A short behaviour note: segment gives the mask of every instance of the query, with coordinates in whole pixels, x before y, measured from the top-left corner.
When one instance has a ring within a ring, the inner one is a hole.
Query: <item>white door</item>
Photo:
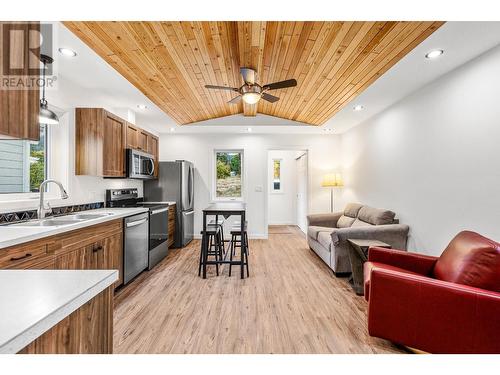
[[[297,183],[296,196],[297,224],[302,231],[306,234],[307,228],[307,178],[308,172],[307,168],[308,164],[308,159],[307,152],[303,152],[305,153],[296,159]]]

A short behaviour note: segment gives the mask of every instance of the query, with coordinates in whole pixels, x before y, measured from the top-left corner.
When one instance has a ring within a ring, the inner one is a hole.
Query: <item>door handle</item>
[[[191,212],[185,213],[186,216],[194,214],[194,211],[189,211]]]
[[[165,208],[159,209],[151,211],[151,215],[157,214],[163,212],[168,211],[169,208],[167,207]]]
[[[140,225],[146,222],[147,222],[147,220],[149,219],[145,218],[144,219],[132,222],[127,223],[126,226],[128,228]]]

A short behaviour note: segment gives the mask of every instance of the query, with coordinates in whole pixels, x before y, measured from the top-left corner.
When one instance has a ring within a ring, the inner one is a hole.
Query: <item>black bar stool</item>
[[[233,256],[235,254],[235,250],[238,246],[243,253],[243,261],[247,271],[247,277],[249,277],[249,272],[248,249],[247,223],[245,220],[245,224],[244,229],[242,234],[241,229],[241,224],[235,225],[231,228],[231,239],[229,253],[230,251],[229,276],[231,276],[231,272]]]
[[[225,240],[224,231],[224,225],[225,219],[222,217],[218,217],[217,220],[217,222],[215,218],[210,220],[208,223],[208,225],[215,225],[219,226],[221,232],[220,234],[222,241],[222,256],[226,255],[225,254],[225,242],[229,242]]]
[[[222,260],[223,253],[223,243],[221,237],[221,231],[219,225],[212,225],[208,224],[205,232],[201,231],[202,239],[200,254],[199,267],[199,271],[198,276],[201,276],[202,267],[208,259],[209,256],[214,256],[216,262]],[[219,274],[219,264],[215,263],[217,277]],[[204,257],[204,249],[207,249],[207,252]],[[208,246],[204,246],[207,240],[208,242]]]
[[[245,232],[244,234],[247,247],[247,254],[249,254],[250,247],[249,249],[249,247],[248,234],[246,230],[247,224],[248,226],[248,221],[245,221]],[[241,226],[241,222],[238,220],[234,222],[233,226],[235,227],[239,227]]]

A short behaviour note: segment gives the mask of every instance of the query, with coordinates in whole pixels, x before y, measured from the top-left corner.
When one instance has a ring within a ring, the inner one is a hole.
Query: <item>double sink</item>
[[[100,213],[98,214],[73,214],[56,217],[51,217],[44,219],[31,220],[26,222],[12,224],[9,226],[35,227],[46,227],[68,225],[105,217],[112,215],[112,213]]]

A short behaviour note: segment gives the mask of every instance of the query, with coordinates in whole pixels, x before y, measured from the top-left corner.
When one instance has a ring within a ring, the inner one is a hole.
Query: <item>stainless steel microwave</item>
[[[150,179],[154,178],[155,166],[154,159],[153,155],[140,151],[133,149],[127,149],[126,152],[127,177],[135,179]]]

